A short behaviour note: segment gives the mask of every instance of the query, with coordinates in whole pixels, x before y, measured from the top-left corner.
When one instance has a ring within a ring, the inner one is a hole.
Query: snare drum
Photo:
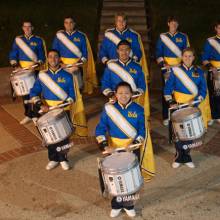
[[[174,132],[175,135],[178,140],[183,141],[195,140],[200,138],[204,135],[205,131],[204,125],[200,110],[198,108],[192,107],[186,107],[188,108],[179,109],[172,113],[171,118],[173,128]]]
[[[30,93],[30,89],[33,87],[35,80],[35,73],[30,70],[22,70],[16,73],[13,73],[10,78],[11,83],[14,90],[17,96],[21,96],[28,95]]]
[[[37,126],[44,140],[47,145],[54,144],[58,143],[69,137],[72,134],[73,130],[73,126],[64,110],[60,109],[55,109],[51,111],[40,117],[37,121]]]
[[[104,181],[109,193],[114,196],[118,196],[129,195],[137,192],[141,187],[143,183],[143,179],[141,175],[139,164],[137,157],[132,153],[128,152],[121,152],[119,153],[115,153],[103,159],[101,163],[101,168]]]

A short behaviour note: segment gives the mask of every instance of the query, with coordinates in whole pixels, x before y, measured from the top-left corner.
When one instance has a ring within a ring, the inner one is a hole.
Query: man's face
[[[220,25],[217,25],[215,28],[216,33],[219,37],[220,35]]]
[[[22,28],[22,29],[24,33],[24,35],[28,36],[32,35],[33,27],[31,23],[29,22],[24,22]]]
[[[168,21],[169,32],[175,33],[177,30],[179,25],[177,21],[170,21],[169,23]]]
[[[50,53],[49,51],[48,58],[48,62],[49,66],[53,68],[57,68],[59,66],[60,62],[60,58],[58,54],[56,52],[52,51]]]
[[[127,22],[126,21],[122,16],[117,16],[115,19],[115,25],[117,29],[118,30],[122,32],[123,31],[126,29]]]
[[[185,51],[187,52],[184,52],[182,56],[182,60],[185,65],[189,67],[191,66],[195,58],[193,54],[193,52],[189,51]]]
[[[120,103],[123,105],[129,104],[128,103],[130,100],[132,96],[132,94],[130,90],[127,86],[120,86],[115,94],[118,101]]]
[[[129,46],[127,45],[120,45],[118,49],[117,50],[118,56],[121,61],[127,61],[129,58],[130,52],[131,50]]]
[[[71,32],[74,30],[75,26],[75,22],[70,18],[66,18],[64,21],[64,27],[66,31]]]

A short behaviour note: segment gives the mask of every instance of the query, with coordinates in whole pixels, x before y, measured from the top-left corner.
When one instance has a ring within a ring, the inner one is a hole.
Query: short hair
[[[75,24],[75,21],[73,17],[74,16],[69,15],[64,17],[64,21],[67,19],[71,19]]]
[[[173,16],[169,16],[167,20],[168,23],[173,22],[171,21],[177,22],[178,22],[178,21],[177,17],[176,17],[172,15]]]
[[[49,53],[53,52],[57,53],[60,58],[60,52],[58,50],[54,49],[50,49],[50,51],[49,49],[47,54],[49,55]]]
[[[125,13],[123,12],[120,12],[116,13],[114,17],[115,17],[115,20],[117,17],[121,17],[126,21],[127,21],[127,17]]]
[[[182,55],[183,54],[186,52],[192,52],[195,57],[195,51],[192,47],[188,47],[186,48],[182,51]]]
[[[22,25],[23,27],[24,23],[30,23],[32,27],[33,25],[32,21],[27,19],[28,20],[24,20],[22,21]]]
[[[117,45],[117,48],[118,50],[121,45],[125,45],[129,46],[130,49],[131,47],[131,45],[129,41],[125,40],[121,40]]]
[[[118,83],[115,89],[115,92],[117,92],[120,87],[125,87],[129,88],[130,92],[133,93],[133,91],[130,84],[124,81],[123,81],[119,83]]]
[[[215,27],[219,26],[220,24],[220,20],[217,20],[215,23]]]

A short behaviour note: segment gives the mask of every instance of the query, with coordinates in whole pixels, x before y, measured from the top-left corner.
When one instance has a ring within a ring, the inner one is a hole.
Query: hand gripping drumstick
[[[63,69],[67,69],[75,66],[77,66],[75,67],[80,66],[84,64],[81,62],[79,63],[71,64],[65,65],[67,66]]]
[[[181,109],[181,108],[189,106],[191,104],[196,104],[201,102],[202,101],[198,100],[191,103],[188,103],[180,105],[174,107],[168,108],[168,124],[169,126],[168,133],[169,144],[173,143],[172,142],[172,131],[171,116],[171,111],[175,109]]]
[[[35,64],[35,65],[28,67],[24,67],[26,68],[18,69],[11,72],[16,73],[22,70],[28,70],[33,68],[38,67],[38,64]]]
[[[121,147],[114,149],[112,153],[118,152],[119,151],[124,150],[128,152],[130,152],[136,149],[141,148],[139,147],[143,144],[142,143],[138,143],[136,144],[130,145],[127,147]],[[103,151],[102,154],[105,154],[103,155],[108,154],[110,153],[107,151]]]
[[[49,111],[60,108],[65,107],[73,103],[71,102],[67,102],[69,103],[65,103],[55,106],[49,107]],[[40,114],[44,112],[41,110],[37,112]]]

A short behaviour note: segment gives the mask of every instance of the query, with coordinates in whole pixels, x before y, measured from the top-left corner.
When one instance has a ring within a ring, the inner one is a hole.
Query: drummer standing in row
[[[203,52],[202,57],[203,64],[207,69],[208,70],[207,83],[210,96],[210,102],[212,117],[213,120],[209,121],[209,125],[212,125],[215,119],[219,124],[220,122],[220,82],[219,84],[220,78],[220,21],[216,23],[215,28],[216,36],[211,37],[207,39],[205,43]]]
[[[168,25],[169,31],[165,33],[160,34],[160,36],[157,42],[156,49],[156,56],[157,62],[159,66],[161,69],[162,74],[162,78],[163,88],[169,75],[168,71],[169,73],[170,68],[174,66],[178,66],[181,62],[182,55],[182,51],[186,48],[189,47],[189,42],[188,38],[186,34],[178,31],[178,28],[179,24],[177,18],[176,18],[172,16],[168,18]],[[163,124],[168,127],[168,107],[166,102],[163,96],[162,97],[162,108]]]
[[[199,107],[202,113],[203,118],[205,117],[204,110],[204,100],[206,96],[207,91],[206,82],[204,77],[204,73],[202,69],[198,67],[193,65],[193,62],[195,58],[194,54],[194,50],[190,48],[186,48],[183,52],[182,63],[179,67],[172,67],[171,70],[170,76],[165,85],[164,90],[164,97],[167,102],[169,107],[173,107],[176,106],[176,103],[181,104],[186,103],[190,103],[197,100],[201,101]],[[185,150],[182,146],[192,143],[188,141],[175,141],[176,155],[175,160],[172,164],[172,168],[177,168],[182,164],[186,164],[189,168],[194,168],[195,166],[189,153],[189,149]]]
[[[84,89],[84,92],[91,94],[93,92],[93,88],[97,85],[97,81],[94,61],[92,52],[90,44],[86,35],[80,31],[76,29],[76,23],[72,17],[66,17],[64,20],[64,26],[65,30],[61,30],[57,32],[53,42],[52,48],[60,52],[62,65],[64,66],[70,64],[75,65],[73,64],[82,63],[82,67],[83,68],[79,69],[84,71],[77,71],[74,75],[74,84],[76,91],[76,105],[75,114],[73,113],[74,120],[78,126],[77,126],[76,130],[76,134],[80,136],[87,136],[88,130],[85,115],[83,103],[81,95],[79,89]]]
[[[30,92],[30,98],[34,104],[34,107],[36,115],[39,116],[37,113],[40,109],[45,113],[49,111],[49,107],[58,105],[67,102],[72,103],[75,99],[75,93],[73,85],[73,79],[72,75],[65,70],[61,68],[60,63],[60,56],[58,51],[54,50],[50,50],[48,53],[48,62],[49,66],[48,70],[42,71],[40,72],[36,81],[33,87]],[[63,170],[67,170],[70,168],[68,162],[66,153],[58,152],[55,148],[69,144],[69,138],[59,143],[47,146],[48,150],[48,156],[49,162],[45,169],[50,170],[61,164]],[[70,119],[70,106],[65,108],[65,109]],[[70,73],[77,70],[76,66],[68,69]],[[42,99],[41,101],[40,96]]]
[[[103,64],[107,64],[109,60],[118,58],[117,49],[117,47],[118,43],[122,40],[126,40],[130,42],[131,46],[130,58],[131,58],[137,62],[139,62],[142,67],[147,82],[149,79],[149,72],[147,62],[143,45],[140,34],[135,31],[127,26],[127,16],[123,13],[117,13],[115,16],[115,27],[113,28],[107,29],[104,34],[104,38],[100,46],[99,54],[99,58]]]
[[[11,66],[16,69],[25,68],[29,68],[33,70],[35,73],[35,69],[30,68],[34,65],[36,65],[41,68],[41,69],[45,67],[44,65],[46,61],[46,49],[44,41],[41,37],[34,35],[33,32],[34,27],[30,21],[24,21],[22,24],[23,35],[17,36],[14,41],[13,44],[11,52],[10,50],[9,58]],[[30,104],[25,104],[24,102],[25,116],[26,116],[20,123],[20,124],[24,124],[30,121],[32,117],[32,113]],[[22,97],[24,101],[29,99],[29,95],[27,95]]]
[[[96,128],[96,138],[100,148],[103,152],[105,150],[111,152],[111,148],[127,147],[131,144],[143,143],[146,137],[149,132],[145,130],[145,122],[144,109],[139,105],[133,102],[131,98],[133,93],[132,88],[129,83],[125,82],[120,82],[115,89],[115,93],[117,100],[114,104],[106,104],[102,113],[100,121]],[[133,204],[128,204],[120,201],[114,196],[111,202],[112,209],[110,215],[112,217],[117,217],[123,208],[130,217],[134,217],[136,214]],[[143,161],[147,162],[146,161],[146,155],[150,156],[148,147],[144,146],[139,149],[134,151],[140,162],[142,171],[145,172],[150,171],[144,168]],[[149,173],[153,176],[152,169]],[[155,164],[151,164],[153,168]],[[150,161],[153,163],[153,160]]]

